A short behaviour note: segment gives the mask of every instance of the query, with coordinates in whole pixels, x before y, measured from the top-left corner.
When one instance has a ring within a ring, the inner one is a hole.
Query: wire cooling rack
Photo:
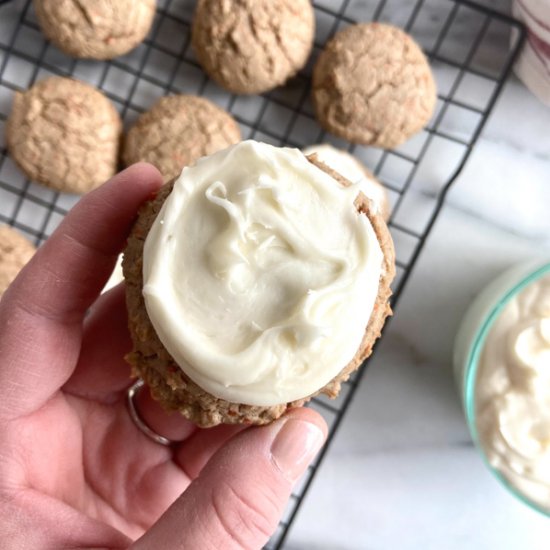
[[[178,93],[201,94],[231,112],[241,126],[243,138],[252,138],[274,144],[301,147],[325,141],[349,150],[371,168],[387,188],[393,206],[389,225],[396,245],[397,269],[393,302],[394,308],[442,205],[446,194],[467,159],[491,111],[523,41],[524,31],[521,25],[508,17],[464,0],[315,0],[316,40],[312,59],[304,71],[285,86],[262,96],[239,96],[230,94],[217,87],[201,70],[190,46],[190,26],[194,5],[191,0],[160,0],[154,26],[145,42],[129,54],[108,62],[70,59],[45,40],[36,21],[31,0],[0,0],[0,174],[0,222],[8,223],[39,244],[51,234],[78,197],[49,190],[26,179],[10,158],[5,147],[4,128],[14,91],[26,89],[42,78],[53,75],[73,76],[99,87],[116,105],[127,127],[162,95]],[[326,40],[346,24],[370,20],[386,21],[401,26],[414,36],[428,54],[438,85],[438,101],[436,111],[428,127],[399,148],[389,151],[355,146],[323,132],[315,120],[309,98],[310,68]],[[353,396],[358,383],[365,370],[364,366],[343,387],[340,395],[334,402],[320,396],[310,404],[325,417],[330,428],[330,442]],[[280,525],[267,546],[274,549],[281,548],[305,494],[326,451],[328,445],[295,489]]]

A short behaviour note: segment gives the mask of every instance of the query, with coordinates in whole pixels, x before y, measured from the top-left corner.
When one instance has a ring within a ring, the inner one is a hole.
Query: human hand
[[[222,550],[261,547],[276,527],[294,482],[301,476],[325,439],[327,427],[319,415],[310,409],[296,409],[269,426],[244,429],[229,425],[200,431],[177,414],[167,416],[144,390],[137,399],[139,414],[153,430],[179,443],[167,448],[147,438],[130,419],[125,403],[130,371],[122,356],[132,347],[127,330],[124,289],[120,286],[96,299],[111,272],[141,203],[159,188],[163,179],[153,167],[142,163],[129,168],[80,201],[17,278],[0,302],[0,538],[2,549],[108,548]]]

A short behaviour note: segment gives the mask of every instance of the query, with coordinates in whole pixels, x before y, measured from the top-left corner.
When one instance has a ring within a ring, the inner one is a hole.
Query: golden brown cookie
[[[339,32],[329,41],[320,55],[314,68],[312,84],[312,96],[318,120],[325,129],[352,142],[387,148],[396,147],[424,127],[430,119],[436,103],[436,87],[429,63],[419,47],[410,36],[400,29],[391,25],[376,23],[352,25]]]
[[[16,92],[6,128],[7,145],[12,157],[29,178],[62,192],[85,193],[100,185],[116,172],[122,122],[114,106],[102,93],[85,83],[65,77],[51,77],[36,84],[24,93]]]
[[[148,111],[142,114],[127,134],[123,149],[123,162],[128,165],[141,161],[152,163],[159,169],[166,182],[180,174],[182,168],[193,163],[202,156],[208,155],[240,141],[241,137],[239,126],[233,118],[225,111],[208,100],[197,96],[185,95],[163,97]]]
[[[16,277],[19,272],[31,258],[35,251],[35,247],[25,238],[15,230],[8,226],[2,224],[0,227],[0,297]]]
[[[283,84],[305,65],[312,48],[315,26],[314,12],[310,0],[198,0],[193,21],[192,43],[198,59],[203,68],[218,84],[235,93],[246,94],[262,93]]]
[[[318,392],[300,400],[275,406],[256,406],[234,403],[215,397],[190,380],[178,366],[162,344],[157,335],[148,316],[142,292],[143,282],[143,249],[146,237],[159,211],[172,189],[172,181],[163,187],[155,198],[142,207],[131,233],[124,253],[123,268],[126,284],[126,295],[130,333],[133,341],[133,351],[127,357],[135,375],[145,380],[153,396],[168,410],[178,411],[199,426],[208,427],[222,423],[235,424],[266,424],[278,418],[288,409],[301,406],[317,394],[323,393],[333,398],[339,393],[341,385],[361,364],[371,353],[375,341],[379,337],[386,318],[391,312],[389,300],[391,294],[390,285],[395,273],[395,258],[392,240],[387,227],[381,216],[375,212],[370,201],[363,195],[358,196],[356,204],[359,211],[369,217],[381,246],[384,257],[377,298],[361,344],[355,356],[332,381]],[[309,160],[334,178],[335,184],[350,185],[348,181],[322,163],[313,155]]]
[[[142,42],[150,30],[156,10],[156,0],[33,0],[37,18],[46,37],[67,54],[77,58],[110,59],[125,54]]]

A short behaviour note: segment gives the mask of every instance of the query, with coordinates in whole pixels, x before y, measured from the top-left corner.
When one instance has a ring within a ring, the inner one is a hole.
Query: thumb
[[[238,434],[218,451],[188,488],[148,531],[132,546],[132,550],[144,550],[166,548],[177,550],[190,549],[222,549],[226,550],[259,549],[264,545],[276,528],[294,484],[305,471],[321,447],[326,437],[326,424],[319,414],[310,409],[295,409],[269,426],[250,428]]]

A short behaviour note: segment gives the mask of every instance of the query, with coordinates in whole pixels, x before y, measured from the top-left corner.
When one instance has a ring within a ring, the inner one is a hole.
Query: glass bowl
[[[516,487],[502,474],[490,464],[480,441],[477,429],[475,402],[477,374],[480,357],[487,337],[494,323],[508,303],[528,286],[546,275],[550,274],[550,260],[539,261],[517,266],[505,272],[486,287],[471,304],[462,321],[455,341],[454,354],[454,371],[468,427],[474,442],[488,468],[505,487],[520,500],[536,511],[550,517],[550,508],[546,508],[533,500]]]

